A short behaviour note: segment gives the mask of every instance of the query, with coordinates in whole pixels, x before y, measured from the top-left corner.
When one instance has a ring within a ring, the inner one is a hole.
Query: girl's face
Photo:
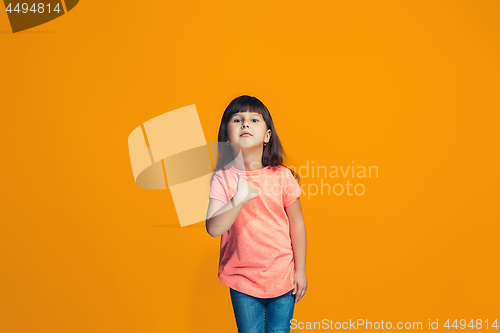
[[[267,126],[264,120],[259,113],[245,111],[247,112],[235,113],[229,121],[227,127],[227,131],[229,142],[237,145],[242,149],[254,148],[258,147],[262,148],[264,142],[269,142],[271,135],[271,130],[267,128]]]

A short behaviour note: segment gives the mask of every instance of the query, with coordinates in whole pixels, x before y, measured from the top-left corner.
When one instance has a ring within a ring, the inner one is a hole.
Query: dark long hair
[[[228,141],[227,128],[228,123],[234,113],[245,112],[252,112],[259,113],[265,121],[267,128],[271,130],[271,134],[270,141],[263,147],[262,162],[262,166],[265,167],[269,166],[273,168],[280,166],[286,167],[283,163],[284,157],[287,156],[281,144],[279,137],[277,133],[270,113],[266,106],[256,97],[246,95],[242,95],[232,100],[226,108],[222,117],[218,135],[218,139],[219,147],[217,155],[217,161],[214,173],[223,168],[234,160],[234,157],[231,149],[223,149],[222,145]],[[300,179],[297,173],[287,167],[299,183]]]

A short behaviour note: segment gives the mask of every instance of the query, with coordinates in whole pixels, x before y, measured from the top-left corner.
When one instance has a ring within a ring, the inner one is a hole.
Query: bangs
[[[269,120],[269,113],[267,109],[260,103],[252,103],[252,100],[247,100],[246,103],[238,104],[233,107],[226,115],[226,125],[230,121],[233,116],[238,113],[250,112],[259,114],[269,127],[270,123]]]

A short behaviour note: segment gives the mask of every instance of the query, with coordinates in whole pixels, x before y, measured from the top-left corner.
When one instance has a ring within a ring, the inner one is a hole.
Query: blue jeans
[[[229,287],[232,304],[239,333],[289,333],[293,316],[295,300],[295,295],[292,295],[292,290],[283,295],[273,298],[259,298],[242,293]]]

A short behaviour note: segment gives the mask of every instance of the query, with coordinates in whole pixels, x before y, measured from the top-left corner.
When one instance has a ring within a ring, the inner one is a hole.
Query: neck
[[[246,149],[242,149],[240,155],[233,161],[233,165],[236,169],[249,171],[263,169],[262,160],[262,148],[252,149],[253,150]]]

